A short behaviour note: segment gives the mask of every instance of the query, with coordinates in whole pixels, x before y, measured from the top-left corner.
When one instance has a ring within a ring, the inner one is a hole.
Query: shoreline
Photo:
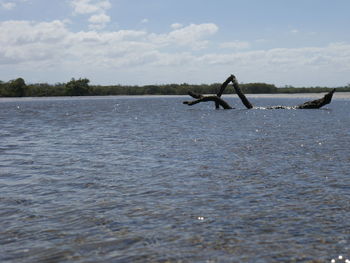
[[[78,99],[104,99],[125,98],[123,99],[132,98],[176,98],[174,97],[185,98],[189,95],[106,95],[104,96],[52,96],[44,97],[46,96],[40,97],[0,97],[0,102],[22,101],[45,100],[67,100],[73,99],[71,100]],[[252,98],[282,98],[286,99],[291,98],[302,98],[300,99],[309,98],[318,98],[323,96],[326,92],[320,93],[284,93],[262,94],[246,94],[247,97]],[[335,92],[333,98],[334,99],[350,99],[350,92]],[[231,98],[237,97],[237,94],[223,94],[224,97]],[[208,93],[204,95],[209,95]]]

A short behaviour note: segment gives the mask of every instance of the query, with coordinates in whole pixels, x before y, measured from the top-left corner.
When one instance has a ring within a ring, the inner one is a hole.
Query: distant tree
[[[0,81],[0,97],[6,96],[6,92],[5,89],[6,91],[6,86],[3,81]]]
[[[23,96],[25,92],[26,86],[25,82],[23,78],[18,78],[14,80],[12,80],[6,85],[7,91],[7,96],[14,97],[21,97]]]
[[[262,83],[249,83],[245,84],[241,84],[242,91],[245,93],[274,93],[277,91],[277,87],[276,86],[272,84]]]
[[[143,94],[151,94],[153,95],[160,94],[160,87],[156,85],[146,85],[148,86],[144,86],[143,89]]]
[[[87,78],[75,80],[73,77],[65,86],[66,90],[66,95],[71,96],[83,96],[90,95],[90,91],[89,82],[90,82]]]

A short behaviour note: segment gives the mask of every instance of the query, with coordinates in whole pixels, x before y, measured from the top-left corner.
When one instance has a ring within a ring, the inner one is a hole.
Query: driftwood
[[[186,104],[190,106],[197,104],[197,103],[211,101],[215,102],[216,109],[220,108],[218,107],[220,106],[225,109],[233,109],[228,103],[219,97],[214,95],[212,96],[204,96],[200,94],[192,93],[194,92],[189,91],[188,94],[197,100],[188,101],[184,101],[183,104]]]
[[[192,97],[196,99],[197,100],[188,101],[184,101],[183,104],[186,104],[190,106],[197,104],[197,103],[211,101],[215,102],[215,106],[218,110],[220,106],[225,109],[233,109],[227,102],[221,99],[221,96],[228,84],[234,80],[235,78],[232,74],[221,86],[219,91],[217,94],[217,95],[208,96],[204,96],[200,94],[197,94],[193,92],[189,91],[188,94]]]
[[[334,93],[336,89],[333,89],[333,90],[327,93],[323,98],[316,100],[306,102],[300,105],[296,106],[297,109],[317,109],[322,107],[325,105],[330,103],[332,99]]]
[[[191,106],[201,102],[206,102],[211,101],[215,102],[215,108],[219,110],[220,106],[224,109],[235,109],[229,105],[225,100],[221,99],[223,92],[230,82],[232,82],[234,88],[238,96],[241,100],[244,105],[247,109],[252,109],[253,106],[241,90],[237,81],[234,75],[230,75],[221,86],[219,92],[215,95],[205,96],[201,94],[197,94],[190,91],[187,93],[196,100],[189,101],[185,101],[182,103]],[[309,101],[299,105],[291,107],[287,106],[275,106],[267,107],[267,109],[318,109],[331,102],[335,89],[329,92],[320,99]]]

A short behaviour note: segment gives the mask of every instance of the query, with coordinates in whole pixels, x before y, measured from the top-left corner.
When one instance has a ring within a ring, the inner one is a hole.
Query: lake
[[[333,259],[343,263],[350,255],[350,96],[336,93],[331,104],[317,110],[271,110],[257,109],[247,110],[235,96],[224,96],[236,110],[214,110],[214,103],[201,103],[191,107],[181,104],[188,96],[132,97],[20,98],[0,99],[0,262],[218,262],[329,262]],[[323,95],[273,96],[248,96],[255,106],[287,105],[292,106]]]

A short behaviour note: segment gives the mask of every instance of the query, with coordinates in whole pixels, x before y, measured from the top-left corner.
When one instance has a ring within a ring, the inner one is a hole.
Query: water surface
[[[339,255],[350,257],[350,98],[336,96],[332,103],[319,110],[245,110],[237,98],[230,96],[227,101],[238,109],[230,110],[215,110],[212,103],[203,103],[190,107],[180,103],[188,97],[106,97],[0,99],[0,262],[254,262],[328,262]],[[305,98],[266,98],[252,96],[253,104],[259,106],[282,105],[295,105],[305,102]]]

